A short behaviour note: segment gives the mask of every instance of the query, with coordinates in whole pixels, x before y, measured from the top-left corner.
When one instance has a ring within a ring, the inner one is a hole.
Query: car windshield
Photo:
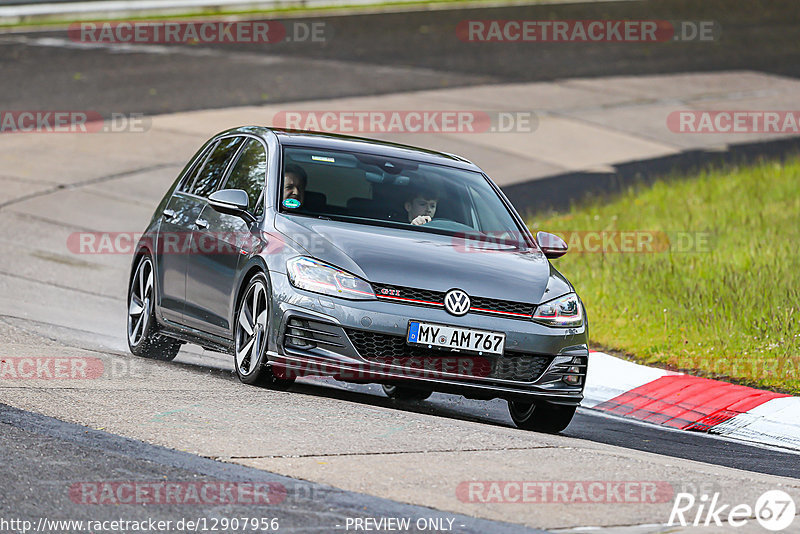
[[[501,241],[524,242],[519,228],[501,199],[481,173],[434,164],[377,155],[310,148],[285,147],[283,154],[283,179],[279,192],[280,212],[368,224],[406,228],[410,230],[456,235],[487,237]]]

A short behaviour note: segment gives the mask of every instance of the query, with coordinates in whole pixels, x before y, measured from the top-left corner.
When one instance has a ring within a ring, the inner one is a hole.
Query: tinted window
[[[430,231],[454,235],[484,235],[517,241],[522,235],[513,217],[491,185],[481,173],[435,164],[386,156],[362,154],[325,149],[298,147],[285,147],[284,152],[284,175],[279,197],[280,211],[293,214],[321,216],[363,224],[390,225],[417,231]],[[291,177],[291,185],[297,181],[303,191],[288,202],[288,189],[283,185]],[[294,174],[305,178],[295,181]]]
[[[243,140],[244,139],[240,137],[222,139],[216,146],[194,182],[191,192],[196,195],[205,197],[214,191],[222,178],[227,167]]]
[[[245,146],[237,160],[224,187],[228,189],[241,189],[248,193],[250,211],[258,216],[263,210],[263,203],[258,202],[265,184],[267,160],[264,146],[257,140],[251,138]]]
[[[202,169],[205,161],[216,145],[216,143],[211,143],[195,161],[193,167],[187,172],[182,181],[179,190],[185,192],[190,190],[197,176]]]

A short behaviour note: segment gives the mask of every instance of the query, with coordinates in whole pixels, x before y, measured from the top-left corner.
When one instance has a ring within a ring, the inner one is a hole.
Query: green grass
[[[653,253],[569,253],[553,264],[572,281],[586,306],[590,322],[590,338],[594,348],[619,351],[636,360],[706,376],[796,394],[800,394],[800,160],[792,159],[784,163],[766,162],[752,166],[709,171],[691,177],[661,181],[649,187],[633,188],[609,202],[596,202],[572,209],[569,213],[531,219],[530,228],[565,233],[571,231],[662,231],[674,240],[666,250]],[[674,249],[677,232],[709,236],[708,245],[685,253]]]

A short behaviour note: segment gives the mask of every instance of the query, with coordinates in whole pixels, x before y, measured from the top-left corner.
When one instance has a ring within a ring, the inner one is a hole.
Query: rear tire
[[[137,266],[129,288],[128,303],[127,338],[130,352],[135,355],[155,360],[170,361],[176,357],[180,349],[181,342],[172,338],[159,334],[154,312],[154,305],[155,295],[153,262],[149,256],[142,256]]]
[[[238,305],[234,321],[234,365],[237,375],[241,382],[250,385],[256,385],[282,391],[288,389],[295,381],[295,377],[287,378],[277,376],[266,356],[269,332],[270,294],[266,277],[263,273],[258,273],[251,278]]]
[[[568,427],[575,413],[577,406],[558,405],[545,402],[529,403],[508,400],[508,406],[510,415],[516,426],[521,429],[549,433],[559,433]]]
[[[388,397],[398,400],[411,401],[421,401],[430,397],[433,391],[429,391],[401,386],[386,384],[382,385],[383,390]]]

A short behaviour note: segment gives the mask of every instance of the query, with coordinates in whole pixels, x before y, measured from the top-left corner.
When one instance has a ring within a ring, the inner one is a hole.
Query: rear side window
[[[263,203],[258,202],[264,189],[266,178],[267,156],[266,151],[262,143],[254,139],[250,139],[241,152],[233,168],[225,185],[225,189],[240,189],[247,192],[249,200],[249,210],[258,217],[263,211]]]
[[[221,139],[208,158],[205,164],[198,174],[194,182],[190,192],[196,196],[206,197],[216,189],[224,175],[225,171],[244,139],[241,137]]]

